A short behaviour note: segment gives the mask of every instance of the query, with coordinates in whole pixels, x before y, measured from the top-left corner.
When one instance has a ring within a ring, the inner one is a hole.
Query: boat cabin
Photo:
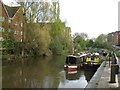
[[[82,66],[82,62],[83,62],[81,58],[80,57],[80,56],[69,55],[66,57],[66,61],[64,66],[65,70],[66,68],[70,70],[76,70],[76,69],[81,67]]]

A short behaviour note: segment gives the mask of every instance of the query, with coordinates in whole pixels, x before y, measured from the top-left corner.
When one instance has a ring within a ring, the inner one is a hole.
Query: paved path
[[[118,76],[116,74],[116,81],[115,79],[116,83],[108,83],[110,82],[111,70],[111,66],[110,68],[108,61],[105,67],[100,80],[98,84],[97,88],[118,88],[119,86],[118,80]]]
[[[99,90],[101,88],[106,88],[108,90],[113,90],[111,89],[116,90],[120,90],[120,71],[119,73],[119,74],[116,75],[116,81],[115,79],[116,83],[109,83],[110,81],[111,70],[111,66],[109,66],[109,62],[107,61],[106,60],[106,64],[100,66],[100,69],[99,67],[97,71],[94,75],[85,89],[87,90],[88,89],[89,90],[91,88],[96,88],[94,89]],[[120,60],[118,61],[120,62]],[[120,63],[118,64],[120,65]],[[120,68],[118,69],[120,70]]]
[[[2,60],[0,58],[0,90],[2,89]]]
[[[116,83],[108,83],[110,82],[111,70],[111,66],[109,66],[109,62],[107,62],[103,72],[100,80],[98,84],[97,88],[104,88],[115,89],[120,90],[120,69],[119,67],[119,72],[116,76],[116,81],[115,79]],[[117,58],[118,62],[117,63],[119,66],[120,68],[120,59]]]
[[[118,77],[119,89],[120,87],[120,59],[118,59],[119,71]]]

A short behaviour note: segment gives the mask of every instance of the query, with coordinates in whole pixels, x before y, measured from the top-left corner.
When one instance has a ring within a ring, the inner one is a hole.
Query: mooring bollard
[[[119,72],[119,65],[116,64],[116,68],[115,66],[116,70],[116,74],[120,73]]]
[[[116,81],[116,77],[115,79],[116,75],[116,66],[117,65],[113,64],[111,66],[111,74],[110,83],[115,83]]]
[[[118,74],[119,70],[119,65],[115,64],[112,64],[111,67],[111,76],[110,80],[111,78],[110,83],[115,83],[116,81],[116,74]]]

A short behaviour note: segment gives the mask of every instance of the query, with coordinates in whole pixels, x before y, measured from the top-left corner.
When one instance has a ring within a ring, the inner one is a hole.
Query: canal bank
[[[115,89],[119,90],[120,88],[119,84],[120,82],[120,74],[116,74],[115,78],[116,76],[115,81],[117,82],[113,83],[110,83],[111,79],[111,66],[109,66],[109,62],[108,61],[104,61],[98,69],[88,84],[85,89],[86,90],[91,88],[94,89],[92,88],[97,89],[104,88],[108,89],[112,90],[110,89],[114,89],[117,90]]]

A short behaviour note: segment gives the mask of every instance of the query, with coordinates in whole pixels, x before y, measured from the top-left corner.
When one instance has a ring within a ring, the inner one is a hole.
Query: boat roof
[[[71,55],[67,55],[67,57],[75,57],[76,58],[81,56]]]
[[[93,55],[99,56],[99,53],[93,53]]]
[[[83,54],[81,55],[79,56],[81,57],[86,56],[88,54]]]
[[[82,57],[87,55],[89,54],[83,54],[78,56],[74,55],[67,55],[67,57],[77,57],[75,58],[79,57]]]

